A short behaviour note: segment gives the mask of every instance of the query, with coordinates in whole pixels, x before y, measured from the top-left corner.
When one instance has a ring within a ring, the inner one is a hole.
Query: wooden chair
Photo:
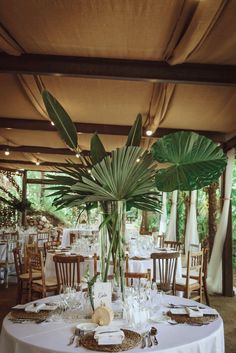
[[[129,279],[131,287],[133,284],[133,280],[135,279],[142,280],[140,279],[145,279],[149,281],[151,281],[151,269],[147,269],[147,272],[129,272],[129,259],[128,254],[126,254],[125,261],[125,274],[124,274],[126,281],[126,286],[129,286]],[[141,257],[140,260],[142,259]]]
[[[81,255],[75,256],[54,255],[53,260],[55,262],[57,281],[57,285],[58,291],[60,294],[63,290],[63,286],[68,286],[72,287],[75,286],[80,283],[80,263],[84,261],[84,257],[80,256]]]
[[[164,247],[166,247],[174,249],[177,251],[180,251],[181,249],[182,243],[178,241],[168,241],[164,240]]]
[[[44,243],[48,242],[49,240],[49,238],[50,236],[48,232],[40,232],[38,233],[37,234],[37,240],[36,240],[38,248],[42,250],[44,247]]]
[[[179,256],[179,252],[175,252],[171,253],[153,253],[152,252],[151,257],[153,260],[153,281],[157,283],[157,284],[161,291],[168,292],[175,294],[176,273],[177,265],[177,261]],[[158,263],[159,279],[157,276],[157,265]]]
[[[30,255],[38,252],[38,247],[36,242],[32,242],[34,243],[25,243],[24,246],[24,272],[28,272],[29,268],[29,259]]]
[[[208,293],[207,288],[207,281],[208,263],[208,255],[209,251],[207,246],[202,249],[203,253],[203,257],[202,274],[202,282],[203,288],[202,288],[204,292],[206,303],[209,307],[210,306],[210,302]],[[191,271],[190,272],[190,277],[193,279],[198,279],[198,272],[194,270],[193,270]],[[182,277],[186,277],[187,272],[187,268],[183,268],[182,271]]]
[[[78,238],[78,234],[75,232],[70,232],[69,236],[70,234],[70,244],[71,246],[74,242],[75,244],[75,242]]]
[[[163,248],[164,244],[164,235],[161,235],[156,232],[153,232],[153,238],[155,246],[156,247]]]
[[[100,258],[96,253],[93,255],[94,265],[94,275],[96,274],[100,275],[100,272],[98,270],[98,262],[100,259]],[[114,274],[108,274],[107,279],[107,280],[112,281],[114,278]],[[110,265],[113,266],[113,262],[110,262]]]
[[[8,245],[8,241],[5,240],[4,242],[3,239],[0,243],[0,269],[3,269],[4,271],[4,279],[5,287],[8,288],[8,273],[9,269],[8,262],[8,252],[9,254]]]
[[[43,253],[45,259],[48,251],[49,250],[51,250],[59,248],[57,247],[60,246],[61,242],[56,240],[52,240],[52,241],[45,242],[44,244],[44,248]]]
[[[46,297],[47,292],[54,292],[56,295],[58,289],[57,285],[57,281],[53,278],[45,278],[44,264],[42,251],[37,253],[32,253],[29,258],[29,301],[33,300],[32,299],[32,292],[36,292],[40,294],[42,297]],[[42,277],[39,279],[34,279],[35,273],[39,273]]]
[[[186,277],[182,277],[182,279],[177,279],[176,284],[176,291],[183,291],[186,298],[190,298],[194,300],[198,300],[202,303],[202,279],[203,257],[203,251],[191,253],[189,250],[187,258],[187,268]]]
[[[28,297],[29,285],[29,272],[24,272],[24,268],[21,255],[21,252],[20,248],[15,248],[14,250],[13,248],[14,261],[16,273],[17,281],[17,298],[16,300],[17,304],[22,303],[22,300],[24,292]],[[35,273],[32,273],[32,278],[35,279],[40,279],[41,277],[41,273],[37,272],[33,272]]]

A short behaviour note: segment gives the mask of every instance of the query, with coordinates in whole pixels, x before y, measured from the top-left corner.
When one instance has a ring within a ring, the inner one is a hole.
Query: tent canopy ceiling
[[[56,55],[95,58],[106,58],[165,62],[177,68],[189,63],[194,64],[227,65],[231,70],[236,64],[236,24],[234,17],[236,10],[236,2],[221,0],[198,1],[194,0],[157,0],[88,1],[73,0],[35,1],[0,0],[0,52],[18,60],[26,54]],[[158,82],[151,80],[135,80],[111,79],[84,77],[67,77],[55,75],[41,75],[40,77],[45,86],[61,103],[75,122],[86,124],[104,125],[113,125],[111,135],[100,135],[108,151],[122,145],[125,140],[125,134],[120,133],[120,126],[131,126],[138,113],[142,114],[145,127],[157,132],[166,129],[181,129],[207,131],[221,141],[226,141],[236,135],[236,86],[230,86],[203,84],[181,84],[174,82]],[[35,75],[13,70],[0,74],[0,167],[50,170],[54,163],[65,163],[68,156],[60,151],[66,148],[55,131],[41,131],[24,129],[24,123],[16,128],[11,128],[11,122],[16,119],[27,119],[33,121],[50,122],[43,104]],[[92,132],[78,135],[81,149],[88,149]],[[143,137],[143,146],[148,147],[155,140]],[[9,156],[5,156],[4,151],[5,145],[13,148]],[[37,159],[41,162],[41,166],[34,166]],[[7,118],[10,126],[2,125]],[[79,161],[73,155],[74,161]]]

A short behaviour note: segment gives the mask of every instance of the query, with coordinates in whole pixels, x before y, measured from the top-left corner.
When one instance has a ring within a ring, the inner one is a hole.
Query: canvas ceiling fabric
[[[23,51],[10,35],[6,31],[0,23],[0,49],[8,54],[12,55],[16,55],[16,56],[20,55]]]
[[[166,49],[167,43],[171,40],[181,14],[184,8],[194,6],[194,1],[174,0],[152,0],[148,1],[138,0],[105,0],[101,1],[85,0],[62,0],[50,1],[44,0],[40,1],[34,0],[29,1],[7,0],[0,0],[0,21],[27,53],[86,56],[96,57],[140,59],[162,60]],[[188,19],[188,12],[184,16]]]
[[[219,19],[223,14],[227,4],[229,0],[209,0],[207,1],[199,1],[195,11],[189,25],[187,29],[184,33],[176,48],[174,49],[173,53],[170,57],[169,63],[173,64],[177,64],[182,63],[188,61],[188,58],[196,52],[201,49],[201,47],[214,28],[216,26]]]
[[[203,1],[189,0],[122,0],[86,1],[80,0],[30,1],[0,0],[0,51],[13,55],[24,53],[116,58],[167,61],[173,65],[184,62],[228,64],[236,64],[236,24],[234,18],[236,7],[236,1],[214,0]],[[232,87],[162,83],[65,77],[40,76],[45,86],[61,103],[75,122],[123,125],[132,125],[138,113],[142,114],[145,127],[155,130],[159,127],[163,128],[216,131],[233,135],[236,131],[236,88]],[[42,101],[35,77],[28,75],[19,76],[0,74],[0,128],[1,117],[49,120]],[[65,147],[56,134],[30,133],[19,130],[9,130],[7,134],[3,133],[1,138],[2,144],[19,145],[43,145],[47,147]],[[109,150],[120,145],[121,138],[118,142],[112,137],[106,141]],[[149,148],[154,139],[143,139],[142,143],[144,147]],[[82,146],[89,146],[87,136],[86,141],[82,139]],[[47,136],[42,142],[41,136]]]

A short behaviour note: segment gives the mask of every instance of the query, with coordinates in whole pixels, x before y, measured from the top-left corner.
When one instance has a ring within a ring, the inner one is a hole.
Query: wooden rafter
[[[28,166],[37,165],[34,162],[25,160],[16,160],[0,159],[0,164],[11,164],[26,165],[24,166],[30,165]],[[56,167],[65,167],[69,165],[68,163],[55,162],[41,161],[40,164],[40,166]],[[80,165],[79,163],[78,165]]]
[[[41,154],[62,155],[69,156],[75,156],[75,153],[68,148],[54,148],[38,146],[17,146],[0,145],[0,151],[4,151],[7,149],[8,149],[12,152],[32,153],[36,154],[40,153]],[[87,156],[88,154],[89,156],[89,151],[85,150],[83,150],[82,154]]]
[[[200,84],[236,85],[236,66],[230,65],[191,64],[181,64],[172,66],[164,62],[136,60],[101,58],[95,58],[68,56],[45,55],[33,54],[23,54],[20,56],[13,56],[5,54],[0,54],[0,73],[38,74],[56,76],[67,76],[126,80],[137,80],[157,82],[164,82]]]
[[[51,125],[49,121],[42,120],[26,119],[15,119],[3,117],[0,117],[0,128],[13,129],[25,130],[38,131],[50,131],[55,132],[56,128]],[[110,135],[127,136],[132,126],[124,125],[103,124],[85,123],[75,123],[76,128],[78,133],[93,133],[97,132],[99,134]],[[219,142],[223,142],[227,139],[227,135],[220,132],[210,131],[192,130],[200,134],[210,138],[215,141]],[[150,137],[162,137],[170,133],[173,133],[184,129],[158,128],[154,134]],[[143,130],[143,136],[146,136]]]

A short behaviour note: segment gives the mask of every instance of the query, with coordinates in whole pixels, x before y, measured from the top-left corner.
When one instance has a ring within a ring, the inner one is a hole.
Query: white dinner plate
[[[99,326],[95,323],[81,323],[77,325],[76,328],[79,329],[83,331],[93,331]]]

